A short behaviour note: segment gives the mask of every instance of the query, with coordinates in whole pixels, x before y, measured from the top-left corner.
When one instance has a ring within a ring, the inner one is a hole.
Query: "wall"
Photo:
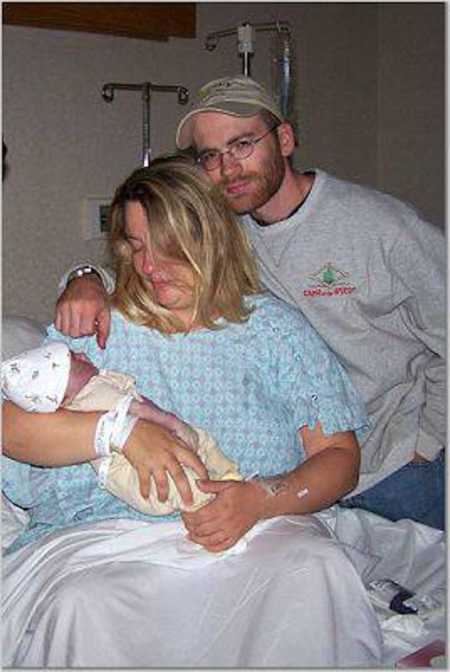
[[[432,221],[443,226],[445,219],[445,159],[446,155],[445,116],[445,13],[446,9],[443,3],[418,3],[407,4],[407,11],[402,11],[401,3],[386,3],[379,7],[379,26],[378,149],[377,183],[379,187],[420,206]]]
[[[289,20],[294,36],[297,87],[296,110],[300,141],[295,160],[299,168],[318,166],[347,179],[368,183],[415,203],[430,220],[443,227],[445,207],[444,161],[444,113],[445,3],[263,3],[198,3],[198,37],[194,39],[172,39],[165,43],[117,37],[7,26],[3,27],[3,134],[9,148],[9,169],[3,189],[3,311],[46,320],[52,319],[57,283],[62,271],[75,261],[104,259],[104,242],[82,240],[82,204],[85,196],[111,196],[118,183],[140,163],[142,147],[142,110],[139,93],[118,92],[113,103],[104,103],[100,88],[108,81],[184,85],[192,92],[208,79],[243,71],[234,37],[222,39],[213,53],[203,48],[207,32],[234,28],[244,20],[254,24]],[[173,148],[174,129],[184,110],[178,105],[174,93],[154,93],[151,108],[151,143],[153,155]],[[256,54],[251,65],[251,74],[270,86],[273,33],[256,32]]]

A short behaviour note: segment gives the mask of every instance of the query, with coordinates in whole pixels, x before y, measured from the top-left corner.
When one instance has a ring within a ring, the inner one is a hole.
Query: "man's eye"
[[[248,150],[252,145],[252,142],[248,139],[241,139],[243,140],[239,140],[234,143],[233,144],[233,148],[237,151],[239,152]]]
[[[215,160],[219,154],[219,152],[217,151],[207,151],[209,152],[205,152],[200,155],[200,160],[203,162],[208,162],[212,160]]]

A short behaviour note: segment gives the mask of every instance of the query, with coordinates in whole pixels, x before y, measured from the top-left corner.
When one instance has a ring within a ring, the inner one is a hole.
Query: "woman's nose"
[[[149,274],[156,269],[156,261],[154,253],[149,248],[145,248],[143,252],[143,273]]]

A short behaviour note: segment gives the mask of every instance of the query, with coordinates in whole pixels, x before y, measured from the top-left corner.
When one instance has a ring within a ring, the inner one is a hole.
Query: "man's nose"
[[[239,171],[240,169],[240,165],[239,161],[234,158],[230,152],[223,152],[221,155],[221,161],[220,166],[221,174],[225,175],[229,175]]]

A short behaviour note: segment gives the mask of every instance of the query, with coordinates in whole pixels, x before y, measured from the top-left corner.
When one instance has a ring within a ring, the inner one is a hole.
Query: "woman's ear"
[[[289,157],[294,152],[295,148],[295,137],[293,129],[290,123],[286,122],[282,122],[276,129],[277,134],[282,155],[285,157]]]

